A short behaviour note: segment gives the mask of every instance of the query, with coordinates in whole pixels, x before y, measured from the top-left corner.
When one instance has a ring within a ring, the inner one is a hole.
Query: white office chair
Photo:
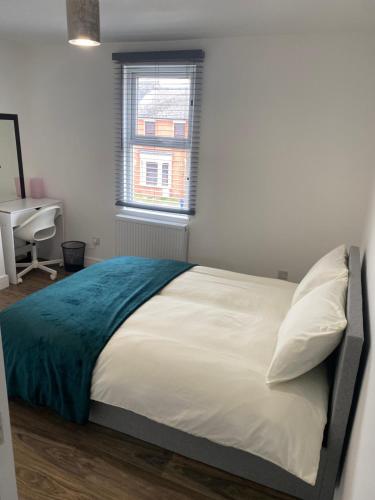
[[[32,261],[27,263],[16,263],[16,267],[25,268],[24,270],[17,274],[18,283],[22,283],[22,277],[33,269],[37,268],[50,273],[50,279],[55,280],[58,272],[46,266],[48,265],[57,264],[62,265],[62,259],[51,260],[47,261],[39,262],[37,256],[37,242],[45,241],[54,237],[56,233],[55,219],[60,207],[58,206],[50,206],[41,209],[30,217],[14,230],[14,236],[22,240],[31,244]]]

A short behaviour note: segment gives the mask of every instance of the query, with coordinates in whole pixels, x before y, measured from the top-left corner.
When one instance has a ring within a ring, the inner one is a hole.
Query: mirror
[[[25,191],[20,139],[19,133],[18,116],[13,114],[0,114],[0,203],[15,200],[18,198],[25,198]]]

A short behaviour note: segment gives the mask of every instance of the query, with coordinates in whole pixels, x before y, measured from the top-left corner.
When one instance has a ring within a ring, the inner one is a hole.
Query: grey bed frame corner
[[[360,255],[358,247],[351,247],[349,254],[349,279],[347,299],[347,327],[342,342],[331,358],[332,380],[329,412],[324,441],[321,451],[318,475],[315,486],[310,485],[270,462],[240,450],[214,443],[206,439],[194,436],[158,423],[129,411],[92,401],[90,416],[91,421],[153,444],[241,477],[305,500],[329,500],[333,498],[354,392],[364,339],[363,322]]]

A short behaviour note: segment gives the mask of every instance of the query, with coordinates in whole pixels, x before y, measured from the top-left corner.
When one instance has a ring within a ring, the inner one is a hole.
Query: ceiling
[[[368,31],[375,30],[375,0],[101,0],[102,41],[157,40],[166,40],[256,34],[282,34],[348,31]],[[24,41],[64,41],[66,36],[65,0],[0,0],[0,39],[6,39]]]

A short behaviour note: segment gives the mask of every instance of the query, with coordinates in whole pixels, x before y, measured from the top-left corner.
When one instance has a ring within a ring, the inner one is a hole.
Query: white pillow
[[[319,364],[333,352],[340,342],[342,335],[347,323],[345,311],[347,284],[347,279],[343,278],[330,281],[314,289],[290,308],[280,327],[275,352],[266,376],[266,383],[273,383],[286,381],[297,377],[310,370]]]
[[[292,300],[292,305],[293,305],[308,293],[314,289],[314,288],[334,279],[341,278],[348,278],[347,256],[346,245],[341,245],[327,254],[314,264],[296,288]]]

